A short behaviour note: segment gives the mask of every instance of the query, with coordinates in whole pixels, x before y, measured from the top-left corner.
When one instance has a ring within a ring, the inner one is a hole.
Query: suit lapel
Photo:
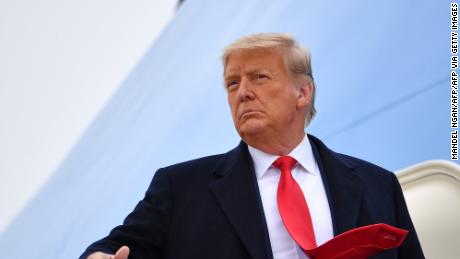
[[[321,173],[330,205],[334,228],[334,234],[337,235],[351,229],[356,227],[358,223],[358,219],[362,204],[362,182],[360,177],[353,172],[355,165],[345,160],[343,156],[336,153],[330,150],[318,139],[308,134],[317,163]]]
[[[257,183],[251,160],[248,152],[247,147],[243,142],[238,147],[226,154],[226,157],[215,167],[215,174],[220,178],[210,184],[210,188],[217,199],[218,203],[236,231],[240,239],[253,259],[259,259],[272,258],[272,254],[264,215]]]
[[[240,239],[253,259],[273,258],[257,182],[251,160],[245,144],[241,142],[239,146],[225,155],[224,159],[217,165],[214,171],[219,178],[209,185],[223,211],[236,231]],[[356,227],[362,204],[362,179],[353,172],[355,165],[347,160],[342,156],[330,150],[318,139],[308,134],[314,155],[321,173],[330,205],[335,235],[339,234]]]

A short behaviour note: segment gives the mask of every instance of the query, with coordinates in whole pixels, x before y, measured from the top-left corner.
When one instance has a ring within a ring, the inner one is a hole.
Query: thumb
[[[122,246],[116,253],[114,257],[114,259],[128,259],[128,256],[130,252],[130,250],[128,246]]]

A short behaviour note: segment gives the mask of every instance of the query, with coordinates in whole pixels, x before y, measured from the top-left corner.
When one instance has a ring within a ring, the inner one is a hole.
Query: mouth
[[[260,110],[254,109],[245,109],[245,111],[244,109],[242,113],[241,111],[239,118],[240,116],[240,119],[242,119],[246,117],[248,117],[262,113]]]

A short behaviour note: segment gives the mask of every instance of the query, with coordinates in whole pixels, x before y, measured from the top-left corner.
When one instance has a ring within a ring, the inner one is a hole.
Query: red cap
[[[339,235],[318,247],[304,251],[313,259],[359,259],[366,258],[387,249],[399,247],[405,239],[409,231],[381,223],[380,223],[378,224],[370,225],[357,228],[350,230]]]

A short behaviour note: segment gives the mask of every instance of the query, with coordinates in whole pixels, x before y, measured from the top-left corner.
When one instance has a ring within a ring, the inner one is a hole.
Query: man
[[[399,185],[395,175],[367,162],[331,151],[318,139],[305,133],[304,129],[315,114],[314,101],[315,89],[308,53],[299,46],[292,37],[284,34],[256,34],[241,38],[226,48],[223,57],[225,86],[235,127],[242,139],[238,147],[224,154],[207,157],[170,166],[157,171],[143,199],[121,225],[112,230],[108,236],[90,246],[81,258],[156,258],[249,258],[266,259],[308,258],[305,250],[318,246],[348,230],[377,223],[384,223],[408,230],[407,238],[398,249],[385,250],[373,258],[424,258]]]

